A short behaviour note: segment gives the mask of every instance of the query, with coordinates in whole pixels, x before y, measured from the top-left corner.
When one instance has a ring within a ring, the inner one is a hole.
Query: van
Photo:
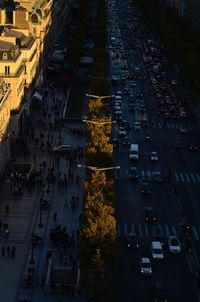
[[[129,159],[132,160],[138,160],[139,156],[139,148],[138,144],[131,144],[130,149]]]
[[[152,258],[156,260],[162,260],[163,258],[163,251],[161,243],[158,241],[153,241],[151,244],[151,248]]]

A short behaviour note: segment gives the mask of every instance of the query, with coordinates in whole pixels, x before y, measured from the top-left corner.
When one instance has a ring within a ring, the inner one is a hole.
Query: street
[[[120,3],[113,1],[108,1],[108,22],[110,65],[110,76],[118,78],[118,82],[113,79],[111,93],[122,97],[119,102],[115,96],[112,108],[113,112],[113,118],[117,120],[117,125],[113,126],[113,132],[112,137],[119,143],[114,152],[114,164],[120,165],[120,169],[113,172],[116,190],[116,202],[115,207],[117,223],[117,244],[116,267],[114,279],[114,293],[115,301],[156,301],[155,283],[162,282],[165,293],[162,301],[200,301],[198,281],[194,278],[194,269],[199,267],[199,242],[200,238],[199,215],[199,184],[200,180],[199,165],[199,137],[200,125],[193,115],[192,104],[179,105],[180,101],[176,100],[186,96],[181,94],[180,84],[173,86],[169,84],[172,80],[180,81],[178,73],[167,65],[167,60],[160,50],[159,43],[137,4],[133,1],[127,1]],[[163,238],[163,260],[158,264],[152,259],[151,244],[156,238],[158,231]],[[148,257],[152,264],[152,275],[148,277],[141,274],[140,267],[140,261],[141,257]],[[169,251],[168,241],[170,236],[176,236],[180,241],[181,252],[177,255]],[[127,239],[130,235],[138,237],[139,247],[136,251],[127,248]],[[139,159],[131,162],[129,158],[131,144],[137,144],[139,148]],[[145,218],[145,209],[151,206],[155,211],[155,222],[148,222]],[[190,241],[186,241],[182,224],[188,224],[191,230]],[[141,193],[141,187],[143,183],[148,183],[151,192],[148,196]],[[133,165],[137,169],[138,179],[130,179],[130,169]],[[156,172],[160,172],[163,181],[156,182],[154,176]],[[124,136],[119,133],[120,127],[125,128],[126,144]],[[140,122],[140,130],[134,130],[135,122]],[[156,152],[156,160],[152,160],[152,151]],[[180,145],[179,150],[176,145]]]

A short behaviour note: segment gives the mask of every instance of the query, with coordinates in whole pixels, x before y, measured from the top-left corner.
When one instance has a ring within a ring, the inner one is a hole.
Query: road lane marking
[[[117,224],[117,234],[120,238],[121,235],[120,224]]]
[[[172,231],[172,233],[175,237],[176,233],[176,230],[174,225],[171,225]]]
[[[136,233],[135,228],[133,224],[131,224],[131,232],[135,237]]]
[[[199,174],[196,174],[196,179],[197,177],[198,182],[200,182],[200,178]]]
[[[197,230],[195,226],[192,226],[192,230],[195,238],[195,240],[199,240],[199,236]]]
[[[178,183],[180,181],[179,178],[178,174],[176,173],[174,173],[175,179]]]
[[[188,183],[189,181],[190,183],[190,179],[188,173],[185,173],[185,177]]]
[[[179,173],[181,180],[183,183],[185,180],[183,174],[184,173]]]
[[[128,231],[127,224],[124,224],[124,236],[127,237],[128,235]]]
[[[139,223],[138,228],[139,236],[142,237],[143,237],[142,227]]]
[[[165,231],[168,238],[169,236],[169,229],[168,225],[163,226],[165,227]]]
[[[148,226],[145,224],[144,226],[145,236],[148,238],[149,233]]]
[[[192,174],[194,173],[190,173],[190,177],[192,178],[192,181],[196,183],[196,180],[194,175]]]

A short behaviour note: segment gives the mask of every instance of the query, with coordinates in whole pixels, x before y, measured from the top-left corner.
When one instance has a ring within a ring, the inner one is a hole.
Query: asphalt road
[[[120,170],[114,171],[113,176],[116,186],[116,202],[115,207],[117,223],[117,244],[116,267],[114,278],[114,293],[115,301],[153,301],[153,284],[157,281],[162,281],[165,285],[168,301],[180,302],[189,301],[200,301],[199,288],[193,276],[193,268],[199,266],[200,246],[200,228],[199,223],[200,213],[199,198],[200,193],[199,189],[200,177],[199,150],[195,152],[188,151],[188,144],[193,143],[199,145],[199,138],[200,124],[191,113],[193,111],[192,104],[187,105],[188,118],[175,120],[171,119],[166,121],[157,115],[158,106],[154,95],[149,95],[148,91],[152,89],[149,82],[146,69],[141,59],[141,54],[139,50],[130,51],[128,46],[143,43],[142,39],[136,39],[134,32],[125,30],[130,23],[134,26],[144,24],[144,20],[140,16],[139,9],[132,10],[130,2],[125,1],[116,8],[115,1],[108,1],[109,37],[118,35],[117,39],[118,43],[123,42],[121,46],[109,46],[110,60],[110,74],[119,76],[122,71],[122,65],[127,65],[129,74],[135,73],[135,67],[139,67],[139,74],[143,75],[144,79],[135,79],[136,87],[130,87],[128,78],[125,85],[120,84],[112,87],[111,91],[112,95],[119,90],[123,91],[124,87],[129,86],[129,91],[135,100],[136,108],[141,102],[135,98],[137,91],[143,94],[142,102],[146,108],[146,112],[141,114],[138,109],[131,113],[128,109],[130,96],[122,95],[122,118],[126,120],[132,125],[136,121],[142,121],[146,119],[152,122],[150,127],[143,127],[138,131],[131,129],[126,132],[131,142],[139,144],[139,158],[137,162],[129,163],[129,147],[122,146],[122,139],[118,134],[120,123],[113,127],[113,136],[119,140],[119,146],[115,148],[114,155],[115,164],[121,166]],[[164,250],[164,258],[162,263],[152,263],[153,273],[150,278],[141,276],[139,268],[139,260],[142,256],[151,258],[150,246],[158,227],[165,239]],[[180,255],[171,254],[168,249],[167,240],[170,235],[177,235],[181,242],[181,251]],[[191,225],[192,251],[188,252],[180,225],[183,220]],[[136,251],[127,250],[126,239],[129,233],[136,233],[140,240],[140,248]],[[146,224],[144,220],[144,211],[146,206],[155,207],[157,220],[155,225]],[[146,180],[150,185],[152,193],[149,197],[142,196],[140,190],[141,185]],[[129,181],[129,169],[131,165],[137,167],[139,175],[138,181]],[[156,171],[161,171],[164,179],[163,184],[157,184],[152,181],[152,174]],[[179,78],[172,67],[163,82]],[[151,162],[150,155],[152,151],[157,151],[159,158],[157,162]],[[173,144],[178,141],[182,144],[182,151],[174,150]],[[187,127],[188,133],[182,135],[178,129],[182,127]],[[154,45],[159,46],[151,31],[148,38],[153,40]],[[152,140],[146,141],[145,136],[148,132]],[[180,86],[177,93],[181,94]],[[119,58],[116,58],[116,53],[119,53]],[[125,39],[128,35],[130,39]]]

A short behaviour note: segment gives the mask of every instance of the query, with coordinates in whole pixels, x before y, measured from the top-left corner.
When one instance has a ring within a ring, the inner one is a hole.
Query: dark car
[[[198,146],[194,144],[189,144],[188,147],[189,151],[197,151],[198,150]]]
[[[156,183],[162,183],[163,182],[163,178],[161,172],[153,172],[153,181]]]
[[[130,167],[129,172],[129,178],[133,180],[137,180],[138,178],[138,172],[136,167]]]
[[[122,120],[121,123],[122,125],[126,130],[130,130],[131,128],[131,126],[129,122],[125,120]]]
[[[122,144],[125,146],[129,146],[130,144],[130,139],[126,136],[125,136],[122,141]]]
[[[147,120],[143,120],[142,123],[141,123],[143,127],[149,127],[150,126],[150,122]]]
[[[156,217],[154,208],[152,207],[146,207],[145,212],[145,221],[148,222],[152,223],[156,221]]]
[[[167,302],[167,298],[165,290],[164,285],[163,283],[159,281],[160,282],[155,282],[154,287],[154,300],[152,301],[157,302]]]
[[[151,190],[149,184],[150,183],[142,183],[141,190],[142,195],[146,195],[144,196],[149,195],[151,194]]]
[[[156,231],[155,237],[155,241],[158,241],[162,244],[160,245],[164,245],[164,240],[165,242],[164,237],[163,235],[162,235],[160,230],[158,228]]]
[[[130,249],[138,249],[140,244],[139,245],[139,240],[137,236],[132,234],[130,234],[127,238],[127,247]]]
[[[131,112],[135,112],[136,110],[136,105],[132,103],[130,105],[129,103],[128,110]]]
[[[117,138],[112,138],[111,141],[111,145],[112,143],[113,147],[117,147],[119,144],[119,142]]]
[[[182,149],[182,146],[180,142],[175,142],[173,146],[175,148],[173,149],[180,150]]]

